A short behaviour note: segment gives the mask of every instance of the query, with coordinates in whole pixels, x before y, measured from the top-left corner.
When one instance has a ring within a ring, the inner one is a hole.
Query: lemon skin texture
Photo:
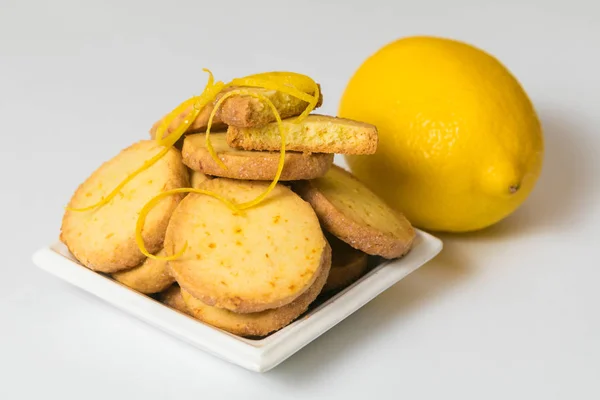
[[[393,207],[404,213],[415,226],[432,231],[466,232],[481,229],[496,223],[514,212],[530,194],[541,171],[544,151],[541,125],[533,105],[518,81],[496,58],[468,44],[448,39],[431,37],[411,37],[392,42],[375,53],[362,64],[348,83],[339,106],[339,116],[367,122],[378,126],[379,142],[376,154],[368,156],[345,156],[351,171]]]

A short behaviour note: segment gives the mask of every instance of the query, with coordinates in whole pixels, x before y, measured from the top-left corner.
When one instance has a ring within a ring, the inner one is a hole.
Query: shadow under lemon
[[[592,160],[587,157],[585,135],[571,120],[550,108],[542,108],[540,115],[544,132],[545,156],[541,175],[531,195],[516,212],[493,226],[476,232],[456,234],[444,233],[433,233],[444,241],[444,248],[438,256],[379,296],[265,376],[276,376],[279,384],[293,386],[309,381],[352,354],[354,348],[362,343],[374,340],[390,322],[419,311],[427,302],[442,301],[448,291],[462,285],[467,285],[483,266],[469,258],[466,248],[472,243],[514,240],[524,235],[560,231],[585,217],[585,212],[581,212],[580,206],[593,198],[595,191]]]

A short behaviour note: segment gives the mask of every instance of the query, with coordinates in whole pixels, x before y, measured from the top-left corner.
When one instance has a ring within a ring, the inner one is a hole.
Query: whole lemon
[[[540,122],[530,100],[517,80],[497,59],[477,48],[455,40],[431,37],[411,37],[398,40],[382,48],[365,61],[351,79],[341,98],[339,116],[368,122],[377,126],[379,133],[378,153],[368,156],[345,156],[353,172],[391,205],[404,213],[415,226],[428,230],[457,232],[477,230],[496,223],[510,214],[528,197],[540,173],[543,157],[543,140]]]

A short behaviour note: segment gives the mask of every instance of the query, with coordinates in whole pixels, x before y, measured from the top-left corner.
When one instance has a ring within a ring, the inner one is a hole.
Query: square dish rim
[[[238,336],[214,327],[168,307],[153,298],[124,286],[104,275],[88,269],[77,262],[62,243],[58,242],[40,249],[33,255],[33,262],[41,269],[95,296],[158,329],[190,344],[212,355],[256,372],[265,372],[275,367],[357,310],[384,291],[435,257],[443,249],[443,243],[439,238],[415,228],[417,234],[413,247],[409,253],[402,258],[391,260],[384,260],[351,285],[335,294],[282,329],[262,339],[251,339]]]

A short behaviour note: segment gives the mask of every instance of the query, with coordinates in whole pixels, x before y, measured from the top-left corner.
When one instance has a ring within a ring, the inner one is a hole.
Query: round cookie
[[[344,242],[331,235],[325,235],[332,249],[332,264],[327,281],[322,291],[327,292],[339,290],[351,284],[363,275],[367,269],[368,259],[367,254],[353,248]]]
[[[189,315],[189,311],[184,301],[182,296],[182,292],[178,284],[173,284],[167,289],[160,293],[158,297],[159,301],[171,308],[181,312]]]
[[[157,293],[162,291],[173,284],[175,280],[170,274],[167,268],[167,261],[151,259],[147,258],[142,264],[131,269],[113,273],[112,277],[119,282],[139,292],[147,294]],[[156,255],[162,257],[166,254],[163,248]]]
[[[203,183],[205,181],[211,179],[211,178],[203,173],[198,171],[190,170],[190,186],[193,188],[199,189]]]
[[[225,169],[218,165],[211,156],[207,149],[204,134],[196,134],[185,137],[182,153],[184,163],[193,170],[197,170],[210,175],[236,179],[259,180],[273,180],[279,164],[280,152],[256,151],[248,151],[240,150],[229,147],[224,134],[217,134],[211,137],[211,143],[220,160],[228,167]],[[284,181],[310,179],[316,178],[324,175],[333,163],[334,154],[315,153],[309,154],[287,151],[285,157],[285,162],[280,179]]]
[[[165,242],[165,248],[168,255],[177,254],[187,242],[186,249],[182,256],[169,262],[171,273],[183,289],[207,304],[240,313],[260,312],[267,309],[280,307],[293,301],[312,285],[328,255],[326,249],[328,245],[321,230],[318,219],[310,206],[288,188],[278,184],[265,201],[236,215],[222,202],[210,196],[191,193],[182,201],[173,214],[168,227]],[[206,181],[202,188],[216,193],[238,204],[252,200],[265,191],[269,183],[234,180],[219,178]]]
[[[135,267],[142,263],[146,257],[140,251],[135,241],[135,228],[138,215],[143,206],[156,195],[167,190],[189,186],[189,174],[182,162],[180,153],[171,147],[162,158],[128,182],[114,198],[105,205],[86,211],[75,211],[67,209],[63,217],[60,238],[77,260],[90,269],[107,273],[111,273]],[[69,203],[69,208],[82,208],[95,204],[107,195],[133,172],[154,156],[165,149],[151,140],[144,140],[132,145],[98,168],[75,192]],[[149,252],[154,253],[162,248],[165,233],[171,214],[184,195],[174,195],[163,199],[149,212],[143,232],[143,237]]]
[[[338,166],[333,166],[323,177],[308,181],[298,182],[295,186],[296,191],[308,202],[312,205],[325,229],[353,247],[371,255],[378,255],[389,259],[402,256],[410,250],[416,233],[409,221],[400,213],[394,210],[351,174]]]
[[[261,312],[240,314],[220,308],[207,305],[203,302],[193,297],[186,291],[182,290],[183,299],[190,313],[193,317],[216,327],[241,336],[264,336],[289,324],[306,311],[310,304],[314,301],[321,291],[327,279],[332,259],[328,257],[315,281],[303,294],[290,303],[278,308],[266,310]],[[332,251],[327,247],[327,252]]]

